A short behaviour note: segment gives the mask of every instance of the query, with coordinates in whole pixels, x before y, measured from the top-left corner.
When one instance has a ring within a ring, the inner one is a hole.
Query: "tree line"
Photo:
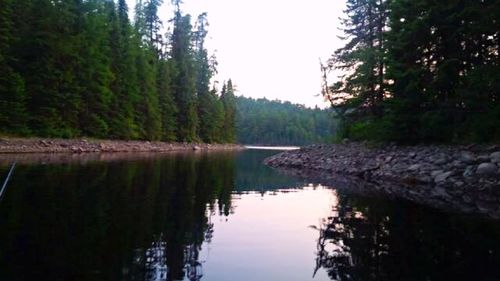
[[[347,0],[346,19],[343,19],[345,46],[337,50],[322,68],[324,77],[323,94],[329,98],[337,115],[342,121],[340,136],[355,139],[363,139],[380,141],[417,142],[492,142],[500,140],[500,36],[500,0],[470,1],[448,0],[444,1],[416,0]],[[328,83],[328,74],[332,70],[341,74],[333,85]]]
[[[61,137],[67,138],[84,136],[100,138],[176,141],[235,142],[234,122],[235,110],[233,85],[230,80],[224,84],[220,93],[211,80],[216,72],[217,63],[215,57],[209,54],[205,46],[208,24],[206,13],[198,15],[193,26],[191,16],[181,11],[180,0],[173,0],[174,12],[168,23],[168,31],[164,34],[164,24],[157,14],[163,0],[145,0],[137,2],[133,22],[129,20],[128,8],[125,0],[80,0],[62,1],[40,0],[0,0],[0,134],[26,136]]]
[[[247,144],[274,145],[304,145],[306,144],[327,142],[332,140],[332,136],[335,130],[336,123],[331,114],[331,111],[317,108],[312,109],[301,105],[278,101],[272,101],[265,99],[255,99],[243,97],[236,97],[237,113],[236,121],[237,135],[237,142]]]

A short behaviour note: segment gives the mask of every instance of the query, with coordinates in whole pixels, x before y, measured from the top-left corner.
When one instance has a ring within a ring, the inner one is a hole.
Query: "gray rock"
[[[465,166],[464,162],[463,162],[459,160],[456,160],[452,162],[451,165],[456,168],[461,169],[465,168]]]
[[[488,175],[495,174],[497,170],[498,169],[496,165],[492,163],[481,163],[478,167],[476,171],[477,174]]]
[[[490,156],[488,155],[481,155],[477,157],[477,161],[481,163],[484,162],[489,162],[490,160]]]
[[[500,151],[492,153],[490,155],[491,162],[496,163],[500,163]]]
[[[438,175],[443,173],[443,170],[436,170],[431,172],[431,176],[434,178]]]
[[[453,172],[449,171],[448,172],[444,172],[436,175],[434,178],[435,183],[440,183],[445,181],[449,176],[453,174]]]
[[[411,166],[407,169],[410,171],[417,171],[421,168],[421,164],[415,164]]]
[[[447,163],[448,162],[446,158],[438,158],[433,161],[436,165],[442,165]]]
[[[201,147],[199,146],[195,146],[197,145],[193,146],[193,150],[198,151],[196,150],[201,150]]]
[[[470,152],[466,151],[462,151],[460,154],[459,159],[463,162],[467,164],[473,163],[475,160],[475,159],[474,155]]]

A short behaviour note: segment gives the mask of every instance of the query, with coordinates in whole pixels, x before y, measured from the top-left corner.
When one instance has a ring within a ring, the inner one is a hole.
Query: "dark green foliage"
[[[183,15],[177,1],[172,34],[162,35],[163,24],[157,13],[163,0],[138,1],[134,25],[130,24],[126,0],[79,0],[63,1],[38,0],[0,0],[0,133],[20,136],[33,135],[48,137],[85,137],[179,141],[190,141],[225,142],[220,133],[223,116],[222,103],[215,92],[208,91],[216,63],[210,59],[203,44],[207,32],[206,13],[198,18],[197,30],[193,30],[190,15]],[[200,121],[198,116],[201,112],[208,119]],[[207,107],[198,107],[200,98]]]
[[[233,85],[230,79],[223,87],[221,95],[221,100],[224,111],[224,119],[222,127],[222,137],[224,141],[232,143],[236,141],[236,115],[237,113],[236,104]]]
[[[11,56],[10,45],[17,39],[13,33],[13,29],[11,17],[12,15],[10,0],[0,0],[0,25],[0,128],[3,128],[4,133],[17,134],[24,134],[28,133],[26,123],[27,114],[25,106],[25,99],[24,82],[19,74],[15,72],[11,65],[14,62],[8,60]]]
[[[172,91],[174,99],[178,107],[177,122],[178,126],[177,131],[177,139],[180,141],[197,141],[198,119],[196,101],[196,72],[192,46],[192,28],[189,15],[184,16],[177,10],[174,20],[174,28],[172,36],[172,62],[176,70],[173,75]]]
[[[384,87],[386,91],[380,107],[383,111],[375,112],[368,110],[370,104],[350,103],[351,99],[338,100],[335,98],[348,96],[355,97],[364,96],[364,89],[370,88],[370,81],[359,80],[361,87],[338,87],[342,82],[326,89],[325,93],[332,98],[334,107],[343,113],[345,137],[360,139],[395,140],[401,142],[460,142],[475,141],[488,142],[500,140],[500,119],[498,115],[500,104],[500,84],[497,79],[500,75],[500,27],[500,0],[474,1],[387,0],[374,2],[387,7],[382,35],[382,45],[368,46],[368,52],[378,52],[384,68]],[[370,35],[370,31],[359,29],[354,33],[348,21],[347,32],[359,41]],[[363,76],[364,72],[360,67],[348,66],[353,76]],[[348,51],[352,54],[360,49],[351,43],[336,53]],[[353,0],[349,5],[364,4],[371,1]],[[350,23],[357,21],[359,16],[350,14]],[[338,61],[333,61],[333,66],[341,66]],[[366,10],[360,16],[368,17]],[[363,65],[368,65],[362,60],[358,60]]]
[[[336,125],[335,119],[333,118],[330,110],[312,109],[299,105],[292,104],[288,102],[272,101],[265,99],[253,99],[242,97],[236,97],[236,103],[238,108],[236,121],[237,135],[237,139],[239,143],[248,144],[273,145],[302,145],[314,143],[324,143],[332,140]]]

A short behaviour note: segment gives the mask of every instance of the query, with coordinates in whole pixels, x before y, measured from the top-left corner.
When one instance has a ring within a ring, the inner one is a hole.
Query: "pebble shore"
[[[231,144],[206,144],[184,143],[173,143],[161,142],[139,141],[105,140],[85,139],[52,139],[30,138],[0,138],[0,153],[79,153],[90,153],[129,152],[162,152],[179,151],[202,150],[240,150],[245,148],[243,146]]]
[[[332,145],[312,145],[298,150],[284,152],[267,158],[264,162],[269,166],[325,182],[349,186],[353,189],[369,192],[375,191],[442,208],[449,208],[463,212],[485,214],[495,218],[500,218],[500,146],[496,145],[443,146],[433,145],[406,146],[388,145],[372,147],[362,143],[349,143]]]

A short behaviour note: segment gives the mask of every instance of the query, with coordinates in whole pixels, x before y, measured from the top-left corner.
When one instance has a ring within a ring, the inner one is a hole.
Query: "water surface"
[[[17,166],[0,204],[0,280],[202,280],[207,281],[242,280],[498,280],[500,276],[500,223],[494,220],[448,213],[406,202],[356,195],[330,187],[311,185],[306,181],[283,175],[261,164],[262,159],[277,151],[248,150],[241,152],[204,152],[161,154],[125,154],[69,156],[40,155],[0,157],[0,176],[5,178],[10,162],[17,161]]]

